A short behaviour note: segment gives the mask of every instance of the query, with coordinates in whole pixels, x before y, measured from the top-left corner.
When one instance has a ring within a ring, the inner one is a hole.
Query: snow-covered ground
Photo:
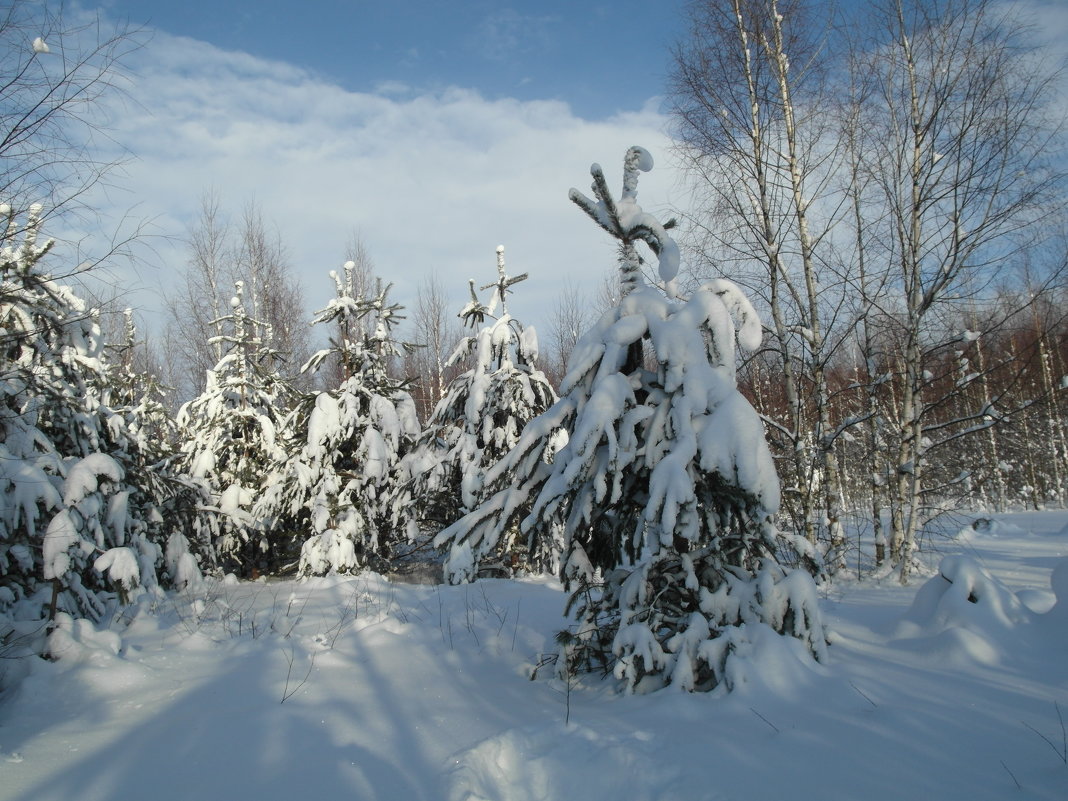
[[[143,605],[103,632],[68,620],[56,663],[42,663],[0,703],[0,799],[243,799],[344,798],[393,800],[508,801],[571,799],[745,800],[1068,799],[1068,512],[1016,514],[938,544],[948,576],[912,584],[837,581],[823,597],[825,620],[832,632],[829,660],[823,666],[770,657],[746,671],[751,680],[729,696],[684,694],[670,690],[628,698],[593,680],[568,688],[546,666],[531,682],[531,671],[562,626],[563,595],[553,580],[488,581],[457,587],[403,585],[375,576],[290,582],[214,585],[197,598],[181,596]]]

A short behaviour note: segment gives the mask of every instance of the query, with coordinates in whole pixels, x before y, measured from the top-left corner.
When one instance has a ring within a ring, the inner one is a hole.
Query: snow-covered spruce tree
[[[403,382],[390,377],[389,365],[394,357],[410,351],[413,346],[394,339],[393,329],[401,319],[401,306],[387,302],[389,287],[378,284],[374,298],[359,298],[354,286],[354,262],[346,262],[344,278],[331,271],[338,295],[316,316],[314,323],[335,325],[330,347],[315,354],[303,369],[312,371],[335,360],[344,379],[337,389],[308,395],[293,413],[287,427],[293,442],[292,455],[266,486],[257,514],[276,535],[299,535],[303,541],[298,570],[303,575],[352,572],[363,566],[385,567],[396,541],[409,536],[410,508],[395,501],[401,477],[399,462],[420,433],[414,403]]]
[[[181,455],[174,447],[177,426],[164,404],[167,392],[153,373],[135,368],[134,355],[138,344],[132,309],[126,309],[123,343],[106,347],[110,375],[101,392],[105,407],[110,410],[109,430],[122,433],[125,446],[118,450],[117,457],[131,483],[136,485],[136,497],[144,506],[146,514],[131,523],[152,541],[164,547],[161,579],[170,586],[182,588],[199,581],[203,570],[216,568],[214,548],[200,511],[201,489],[180,467]]]
[[[796,637],[818,659],[825,647],[814,585],[809,574],[784,568],[775,558],[779,539],[771,520],[779,503],[779,488],[758,415],[735,387],[735,342],[750,350],[758,347],[762,328],[750,304],[737,287],[725,279],[709,282],[685,299],[673,299],[679,252],[668,230],[636,203],[637,175],[653,166],[649,153],[635,146],[626,153],[622,196],[613,200],[599,165],[592,166],[594,201],[572,189],[571,199],[619,241],[623,300],[578,341],[557,404],[527,426],[514,450],[486,475],[487,501],[439,536],[462,545],[451,553],[446,568],[453,578],[466,577],[471,556],[489,552],[522,513],[521,529],[535,542],[563,523],[566,549],[561,576],[571,594],[569,608],[578,618],[576,629],[562,634],[559,670],[609,669],[631,690],[651,690],[670,684],[692,691],[734,686],[746,661],[731,659],[775,633]],[[636,244],[641,239],[656,253],[666,292],[645,283]],[[559,427],[569,431],[569,441],[548,464],[542,457]]]
[[[508,312],[506,297],[512,285],[528,278],[526,273],[510,278],[505,271],[504,246],[497,247],[498,280],[481,288],[493,290],[488,306],[480,302],[473,279],[470,283],[471,299],[459,315],[475,333],[464,338],[450,358],[449,365],[469,360],[472,367],[451,381],[425,427],[418,444],[407,461],[413,477],[408,491],[418,500],[422,525],[438,532],[475,508],[483,500],[482,481],[486,471],[514,448],[526,423],[546,411],[558,398],[537,364],[538,348],[535,329],[524,326]],[[530,551],[514,527],[491,551],[480,554],[479,563],[470,565],[473,571],[490,567],[506,573],[516,569],[552,570],[560,549],[547,540],[545,549]],[[452,541],[439,541],[440,546],[451,547]]]
[[[176,419],[182,432],[183,467],[199,486],[202,494],[198,536],[210,539],[221,569],[246,576],[274,571],[278,566],[275,544],[257,524],[252,509],[264,481],[286,458],[277,438],[288,390],[275,369],[277,355],[271,347],[271,328],[246,314],[243,297],[243,282],[237,281],[230,314],[219,319],[223,333],[210,339],[224,351],[221,360],[208,372],[205,392],[182,406]]]
[[[166,532],[145,453],[127,418],[106,405],[112,375],[105,362],[102,336],[95,314],[70,289],[55,282],[41,269],[53,242],[37,243],[41,209],[34,206],[20,236],[19,224],[9,207],[0,207],[7,224],[0,246],[0,615],[18,606],[12,617],[24,620],[64,611],[79,617],[101,618],[111,599],[127,600],[143,588],[154,589],[163,560]]]

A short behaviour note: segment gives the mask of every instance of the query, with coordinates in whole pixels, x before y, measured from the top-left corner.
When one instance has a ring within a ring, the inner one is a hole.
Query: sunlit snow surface
[[[825,799],[1057,799],[1068,798],[1068,773],[1057,706],[1068,725],[1068,512],[1007,515],[936,544],[928,577],[902,589],[893,578],[880,582],[840,579],[822,598],[825,620],[833,632],[828,663],[804,665],[770,647],[733,695],[690,695],[669,690],[626,698],[591,678],[569,689],[544,668],[532,682],[530,671],[564,621],[561,589],[552,580],[486,581],[459,587],[398,585],[377,576],[254,584],[223,583],[148,605],[104,631],[65,618],[53,641],[59,661],[40,664],[0,705],[0,799],[271,799],[318,798],[531,801],[535,799],[647,799],[663,801]]]

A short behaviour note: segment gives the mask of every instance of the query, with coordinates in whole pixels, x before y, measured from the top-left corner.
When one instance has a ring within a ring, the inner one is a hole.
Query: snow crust
[[[1068,661],[1068,549],[1062,533],[1068,512],[1044,512],[998,518],[998,531],[942,544],[949,560],[931,580],[933,588],[843,579],[818,599],[835,633],[826,662],[798,661],[798,643],[748,623],[745,640],[731,633],[736,687],[731,694],[687,694],[682,681],[650,695],[616,695],[595,674],[561,682],[539,658],[553,650],[552,632],[562,626],[562,589],[553,580],[487,581],[456,587],[395,584],[372,574],[269,583],[208,583],[197,591],[144,600],[102,627],[61,614],[48,643],[53,662],[36,661],[19,687],[0,700],[0,801],[141,798],[147,788],[161,801],[191,797],[291,801],[313,790],[324,797],[448,801],[610,798],[631,801],[820,799],[824,801],[898,801],[902,798],[995,801],[1018,797],[1062,801],[1065,765],[1043,737],[1059,747]],[[1022,614],[1009,596],[1045,592],[1057,599],[1047,612]],[[932,638],[963,625],[969,634],[932,651]],[[975,658],[979,637],[995,647],[994,659]]]

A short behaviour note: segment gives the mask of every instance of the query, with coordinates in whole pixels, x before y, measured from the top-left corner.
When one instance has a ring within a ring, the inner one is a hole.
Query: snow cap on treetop
[[[638,174],[652,169],[654,159],[647,150],[639,146],[631,146],[624,157],[623,188],[618,201],[611,196],[601,166],[595,162],[591,167],[592,189],[596,202],[574,188],[569,191],[569,198],[587,213],[596,223],[623,243],[627,264],[621,263],[621,269],[630,278],[623,278],[625,282],[640,281],[638,269],[640,260],[632,244],[641,238],[658,257],[658,273],[670,298],[676,294],[674,281],[678,273],[680,261],[679,247],[667,232],[675,223],[673,219],[663,225],[652,215],[645,212],[636,201]]]

